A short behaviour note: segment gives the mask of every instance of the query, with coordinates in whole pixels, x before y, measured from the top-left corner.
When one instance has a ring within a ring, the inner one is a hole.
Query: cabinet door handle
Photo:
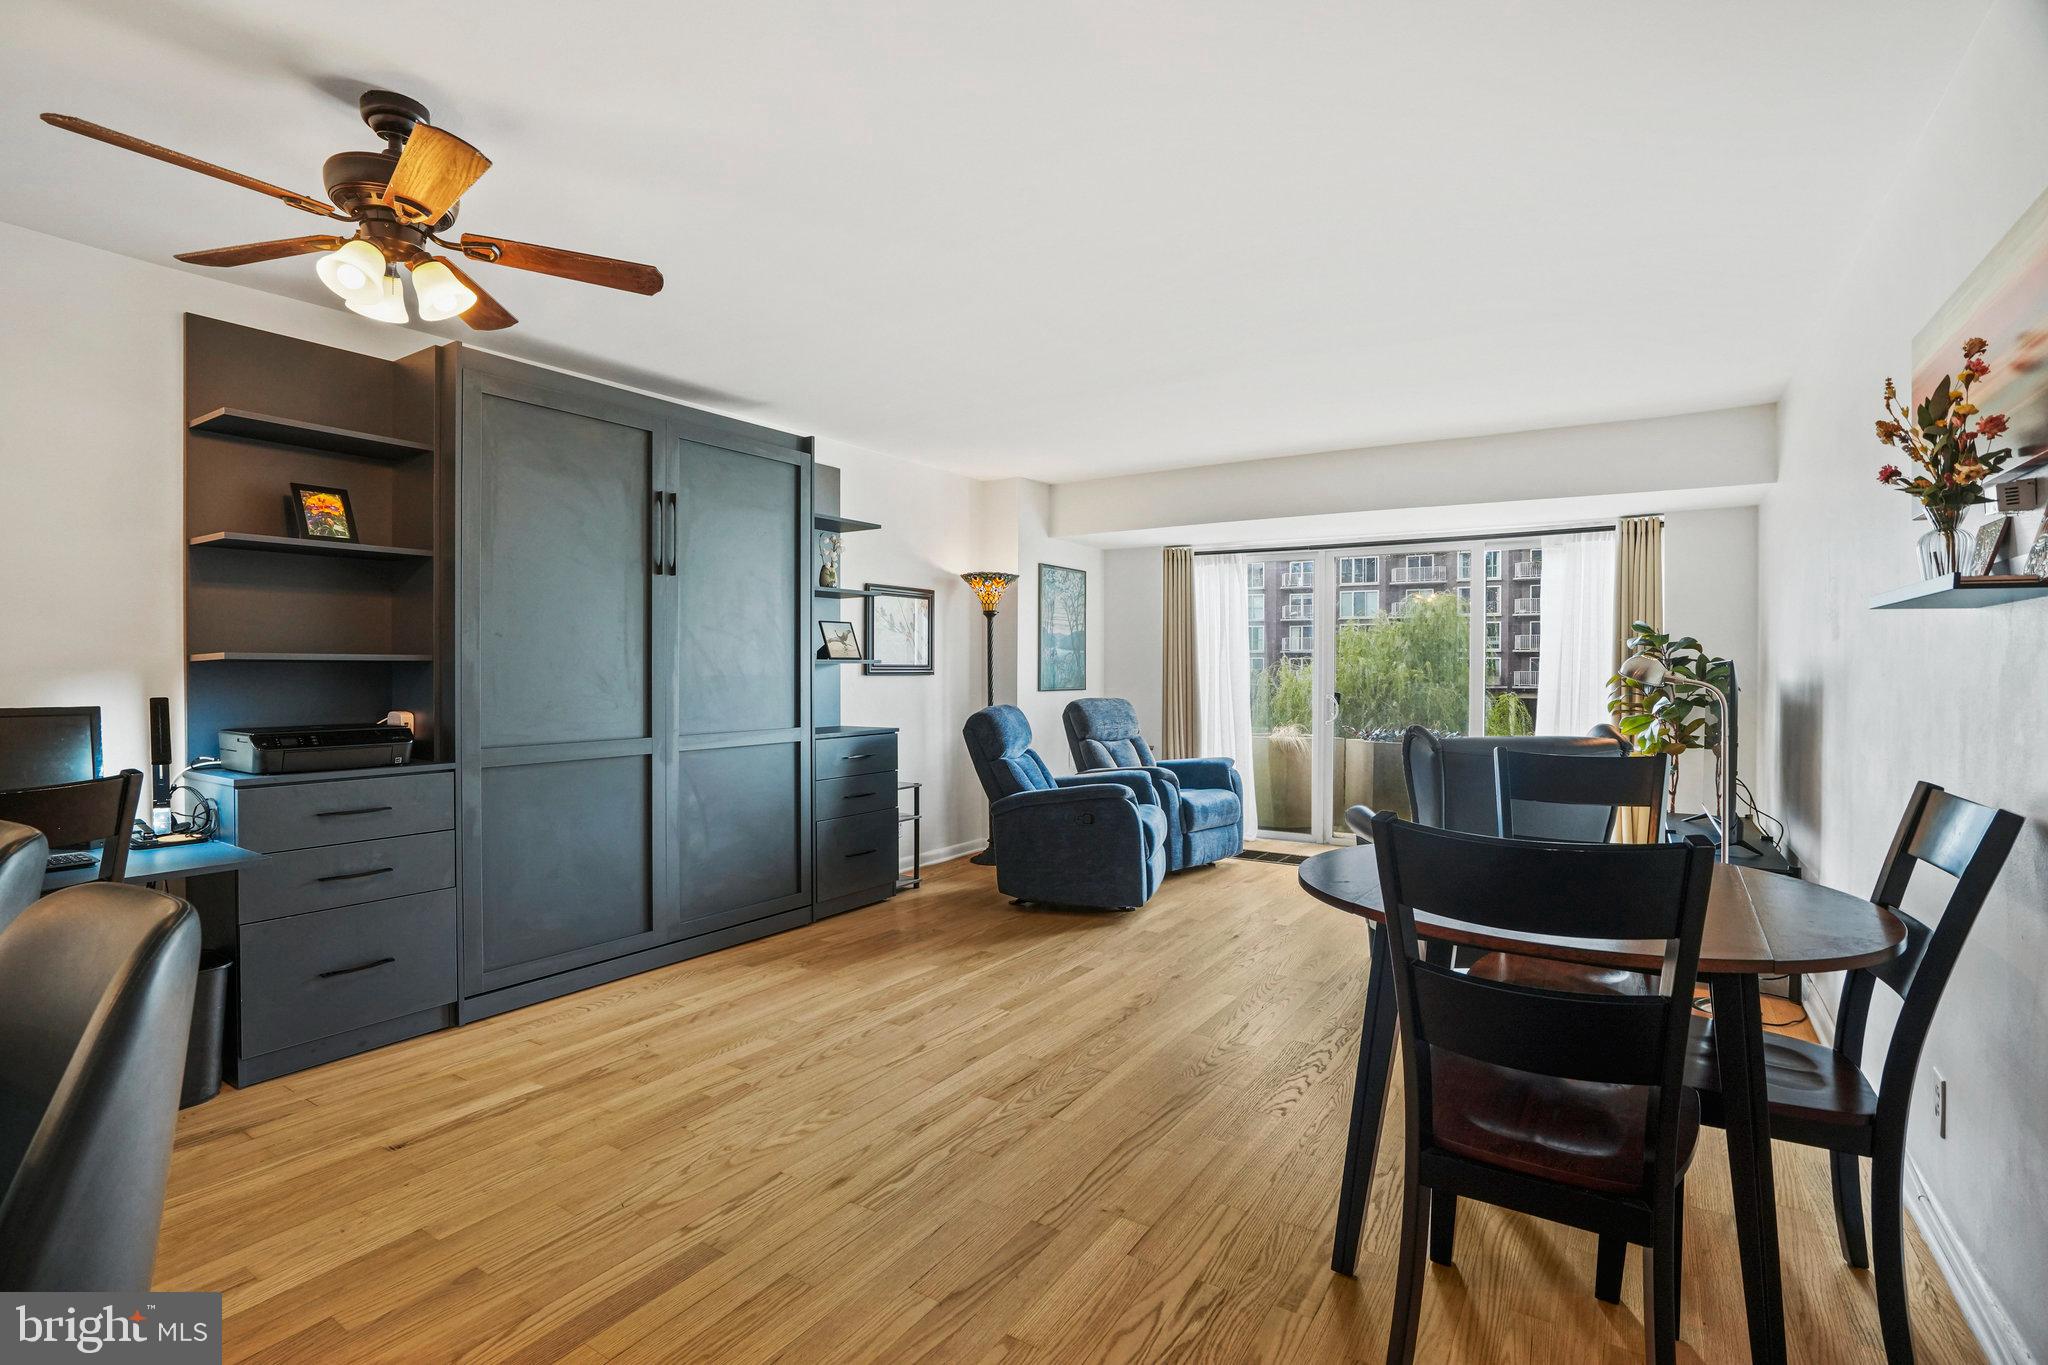
[[[677,494],[670,491],[666,496],[668,513],[667,553],[666,571],[671,576],[676,576],[677,570],[678,522],[679,518]]]
[[[849,859],[873,855],[879,849],[869,848],[871,849],[848,853],[843,856]]]
[[[393,809],[390,805],[379,805],[362,807],[314,812],[316,818],[325,818],[389,812]]]
[[[330,875],[317,878],[317,882],[324,883],[355,880],[390,873],[394,868],[387,866],[362,871]]]
[[[361,972],[394,963],[396,959],[388,956],[376,960],[349,967],[324,971],[317,974],[319,979],[328,979]]]
[[[657,577],[663,575],[663,538],[662,521],[664,496],[660,489],[652,490],[649,529],[649,545],[652,562],[652,574]]]

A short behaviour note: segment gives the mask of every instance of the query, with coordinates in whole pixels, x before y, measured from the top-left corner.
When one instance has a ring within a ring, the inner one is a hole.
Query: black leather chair
[[[201,935],[197,914],[183,901],[135,885],[95,883],[68,888],[38,900],[0,935],[0,1289],[1,1291],[146,1292],[150,1285],[191,1022]]]
[[[25,825],[0,821],[0,932],[4,929],[23,911],[38,898],[48,852],[47,841],[39,830]]]
[[[102,841],[97,877],[102,881],[120,881],[124,874],[144,777],[138,770],[128,769],[115,776],[65,784],[0,791],[0,820],[28,825],[42,831],[49,843],[57,847],[82,846]]]

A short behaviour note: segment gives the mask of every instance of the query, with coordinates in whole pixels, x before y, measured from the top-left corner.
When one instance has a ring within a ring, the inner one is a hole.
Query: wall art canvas
[[[1043,563],[1039,564],[1039,672],[1038,687],[1040,691],[1085,691],[1087,674],[1087,578],[1086,571]]]
[[[869,674],[934,674],[933,651],[934,590],[869,583],[864,588],[872,595],[866,599],[867,635],[871,654],[862,671]]]

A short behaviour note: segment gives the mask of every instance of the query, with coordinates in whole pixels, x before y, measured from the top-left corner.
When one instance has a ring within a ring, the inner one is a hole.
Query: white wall
[[[1916,144],[1895,149],[1891,199],[1876,211],[1828,309],[1781,404],[1783,470],[1760,518],[1766,740],[1751,749],[1812,879],[1867,894],[1913,781],[1923,778],[2020,813],[2029,821],[1961,959],[1930,1040],[1926,1064],[1949,1079],[1950,1135],[1942,1140],[1930,1124],[1924,1071],[1908,1149],[1943,1217],[1922,1216],[1938,1255],[1952,1255],[1951,1281],[2002,1359],[2048,1356],[2048,1298],[2039,1290],[2048,1255],[2048,838],[2048,762],[2038,720],[2048,664],[2048,600],[1958,611],[1869,611],[1870,597],[1916,579],[1909,502],[1873,480],[1886,454],[1871,435],[1884,377],[1907,381],[1914,334],[2048,184],[2048,9],[2035,0],[1998,0]],[[1867,1057],[1881,1057],[1892,1012],[1882,989]],[[1931,185],[1965,187],[1961,198],[1926,195]],[[1921,893],[1908,908],[1939,906]],[[1957,1240],[1944,1252],[1943,1223]]]
[[[1741,507],[1664,514],[1665,627],[1673,633],[1697,637],[1712,654],[1733,659],[1746,710],[1738,706],[1738,767],[1754,790],[1765,763],[1758,741],[1764,726],[1749,710],[1760,709],[1765,695],[1758,654],[1757,508]],[[1689,811],[1713,809],[1712,757],[1701,754],[1686,756],[1680,763],[1679,808]]]
[[[1018,581],[1011,590],[997,628],[1002,634],[1006,621],[1015,643],[1014,699],[1031,724],[1036,747],[1056,774],[1075,771],[1061,716],[1067,703],[1081,697],[1102,695],[1105,672],[1104,555],[1102,550],[1051,535],[1052,487],[1035,481],[1012,480],[1015,492]],[[1053,564],[1086,572],[1088,587],[1086,688],[1080,691],[1049,692],[1038,689],[1038,579],[1040,564]]]
[[[1104,694],[1130,699],[1137,713],[1142,732],[1156,744],[1164,732],[1163,701],[1163,562],[1160,548],[1143,548],[1111,550],[1104,555],[1101,611],[1104,633]]]

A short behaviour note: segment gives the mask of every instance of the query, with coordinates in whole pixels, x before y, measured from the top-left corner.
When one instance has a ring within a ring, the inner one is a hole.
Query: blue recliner
[[[1168,821],[1170,871],[1207,865],[1242,852],[1244,839],[1243,782],[1229,758],[1155,759],[1141,734],[1132,703],[1122,698],[1084,698],[1068,703],[1062,719],[1076,767],[1083,774],[1105,769],[1141,770],[1155,777]]]
[[[976,712],[965,723],[963,734],[990,805],[990,826],[999,891],[1018,900],[1103,908],[1133,908],[1143,905],[1162,883],[1167,867],[1167,822],[1153,777],[1142,771],[1106,771],[1056,778],[1031,746],[1030,723],[1016,706],[999,705]]]

